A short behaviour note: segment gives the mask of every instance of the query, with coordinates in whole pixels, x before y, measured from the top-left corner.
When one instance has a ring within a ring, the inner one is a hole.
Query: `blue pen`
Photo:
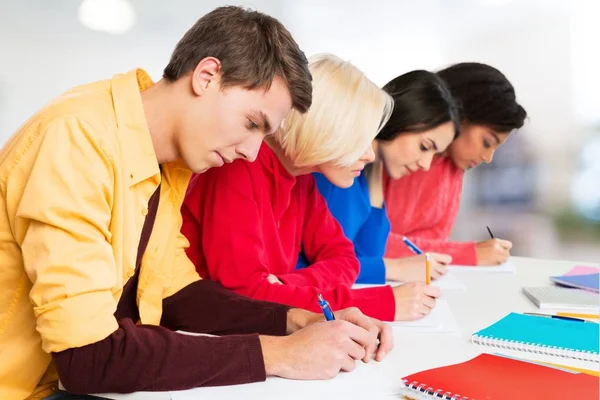
[[[412,251],[416,254],[419,255],[423,254],[423,251],[420,249],[412,242],[406,237],[404,236],[402,239],[405,245]]]
[[[325,300],[321,294],[318,294],[318,301],[320,306],[327,321],[330,321],[335,320],[335,317],[328,302]]]

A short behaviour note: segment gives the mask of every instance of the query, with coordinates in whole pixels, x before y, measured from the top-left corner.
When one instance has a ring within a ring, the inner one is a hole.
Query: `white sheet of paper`
[[[458,290],[465,291],[467,290],[466,285],[461,282],[456,276],[449,272],[437,279],[431,281],[431,285],[439,288],[443,290]],[[355,289],[374,287],[377,286],[384,286],[381,284],[355,284],[351,287]],[[397,282],[389,281],[384,284],[389,285],[393,287],[398,286],[403,284],[403,282]]]
[[[516,273],[516,268],[514,264],[509,260],[501,265],[493,266],[473,266],[449,265],[449,271],[456,271],[478,273]]]
[[[437,279],[431,281],[431,285],[439,288],[442,290],[455,290],[466,291],[467,289],[466,285],[461,282],[456,276],[449,272]]]
[[[211,387],[199,388],[183,391],[175,391],[170,393],[172,400],[193,400],[197,399],[226,400],[238,398],[249,400],[292,399],[294,400],[307,399],[315,400],[320,399],[327,400],[336,398],[356,398],[371,399],[388,398],[399,395],[403,385],[401,379],[396,372],[396,368],[390,368],[391,359],[380,363],[372,362],[365,364],[361,362],[356,362],[356,369],[350,373],[341,373],[332,380],[308,381],[289,380],[276,377],[268,377],[266,381],[256,383],[224,387]],[[375,397],[373,388],[377,388]]]
[[[390,325],[396,330],[402,331],[404,333],[460,333],[460,329],[457,322],[447,301],[438,299],[435,306],[432,310],[431,313],[420,320],[414,321],[399,321],[389,322]]]

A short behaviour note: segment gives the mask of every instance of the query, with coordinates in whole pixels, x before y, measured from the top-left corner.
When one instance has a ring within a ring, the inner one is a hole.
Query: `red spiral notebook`
[[[532,399],[557,400],[571,399],[584,400],[596,400],[600,399],[599,388],[600,378],[591,375],[563,370],[520,360],[487,354],[482,354],[466,362],[424,371],[402,378],[406,386],[402,394],[408,399],[489,400],[528,400]]]

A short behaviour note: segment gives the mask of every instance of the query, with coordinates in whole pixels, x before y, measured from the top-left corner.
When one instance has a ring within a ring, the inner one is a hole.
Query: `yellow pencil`
[[[561,312],[557,312],[556,315],[558,316],[571,317],[587,319],[599,319],[600,317],[599,315],[595,314],[585,314],[579,313]]]
[[[426,284],[429,285],[430,285],[431,281],[431,264],[430,257],[429,253],[426,253]]]
[[[541,364],[547,365],[560,368],[569,370],[594,376],[600,376],[600,373],[597,371],[579,368],[552,363],[547,362],[535,361]]]

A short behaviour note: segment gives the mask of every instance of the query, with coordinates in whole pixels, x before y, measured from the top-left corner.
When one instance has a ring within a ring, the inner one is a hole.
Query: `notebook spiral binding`
[[[464,397],[458,394],[454,394],[450,392],[445,392],[441,389],[435,389],[415,381],[411,382],[403,379],[405,386],[403,395],[407,398],[413,400],[425,400],[429,399],[450,400],[477,400],[473,398]]]
[[[487,336],[473,335],[471,340],[474,344],[503,349],[514,350],[527,352],[561,357],[594,362],[600,362],[600,354],[588,351],[584,351],[557,347],[518,341],[497,339]]]

